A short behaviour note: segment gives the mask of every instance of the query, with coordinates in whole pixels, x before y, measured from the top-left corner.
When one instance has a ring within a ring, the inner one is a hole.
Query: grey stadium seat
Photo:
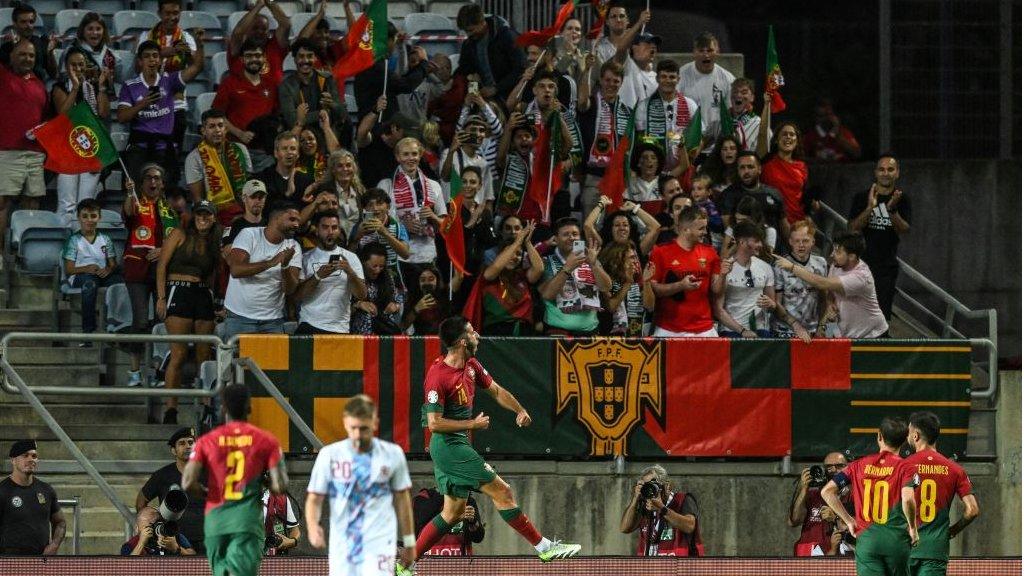
[[[193,119],[197,127],[201,125],[201,116],[206,110],[210,109],[216,96],[216,92],[207,92],[196,95],[196,98],[194,108],[194,117]]]
[[[55,32],[60,36],[65,37],[74,36],[75,33],[82,19],[89,11],[85,9],[65,9],[57,13],[55,17]]]
[[[229,69],[227,53],[226,51],[221,51],[214,54],[211,61],[212,65],[212,69],[209,74],[211,81],[214,85],[218,85],[223,79],[225,75],[229,73]]]
[[[62,248],[69,232],[55,212],[35,210],[19,210],[12,213],[10,219],[10,239],[9,246],[16,256],[16,267],[19,272],[29,275],[53,275],[60,265]]]
[[[458,29],[454,23],[447,17],[441,14],[427,13],[412,13],[405,16],[405,30],[410,35],[415,35],[421,32],[440,33],[449,32],[453,34],[458,34]]]
[[[123,10],[114,14],[113,19],[113,29],[116,36],[137,35],[148,32],[160,21],[159,16],[153,12],[141,10]],[[120,44],[123,48],[134,47],[137,43],[134,38],[130,40],[122,40]]]

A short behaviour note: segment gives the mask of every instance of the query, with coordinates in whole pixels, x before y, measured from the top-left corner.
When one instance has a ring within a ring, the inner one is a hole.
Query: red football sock
[[[428,551],[450,530],[451,526],[443,518],[439,513],[432,521],[426,524],[420,533],[416,542],[415,559],[418,560]]]
[[[532,546],[536,546],[542,539],[542,536],[532,524],[526,515],[517,507],[512,509],[504,510],[499,511],[500,516],[514,529],[522,535]]]

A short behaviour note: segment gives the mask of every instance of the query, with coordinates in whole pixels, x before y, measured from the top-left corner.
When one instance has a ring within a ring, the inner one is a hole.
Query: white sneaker
[[[129,371],[129,379],[127,385],[129,387],[140,387],[142,384],[141,371]]]
[[[542,562],[550,562],[559,559],[566,559],[577,556],[581,550],[581,545],[577,544],[563,543],[557,540],[552,543],[550,548],[544,552],[539,554],[539,557]]]

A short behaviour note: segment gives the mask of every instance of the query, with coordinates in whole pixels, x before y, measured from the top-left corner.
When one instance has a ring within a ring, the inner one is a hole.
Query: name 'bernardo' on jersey
[[[886,477],[890,476],[894,470],[894,466],[889,466],[881,467],[868,464],[864,469],[864,473],[869,476]]]
[[[253,437],[250,435],[241,435],[239,436],[220,436],[218,439],[218,445],[222,447],[248,447],[253,445]]]

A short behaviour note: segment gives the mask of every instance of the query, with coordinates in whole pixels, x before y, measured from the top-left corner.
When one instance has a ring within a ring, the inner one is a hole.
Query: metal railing
[[[941,310],[936,311],[909,290],[896,286],[897,302],[903,305],[899,315],[915,332],[924,337],[959,338],[968,339],[974,348],[984,349],[987,353],[987,360],[981,363],[988,374],[988,386],[984,389],[970,392],[972,397],[990,400],[994,399],[998,382],[998,317],[994,308],[978,310],[970,309],[902,259],[897,257],[901,282],[911,281],[917,289],[937,301]],[[832,232],[837,229],[847,229],[848,220],[831,207],[822,202],[819,220],[820,246],[825,254],[830,253]],[[984,337],[975,337],[965,328],[957,328],[957,320],[985,321]],[[928,327],[933,325],[935,332]]]
[[[78,495],[70,498],[58,499],[58,504],[63,508],[71,508],[73,521],[74,524],[72,534],[72,549],[74,555],[80,555],[81,525],[81,503]]]

